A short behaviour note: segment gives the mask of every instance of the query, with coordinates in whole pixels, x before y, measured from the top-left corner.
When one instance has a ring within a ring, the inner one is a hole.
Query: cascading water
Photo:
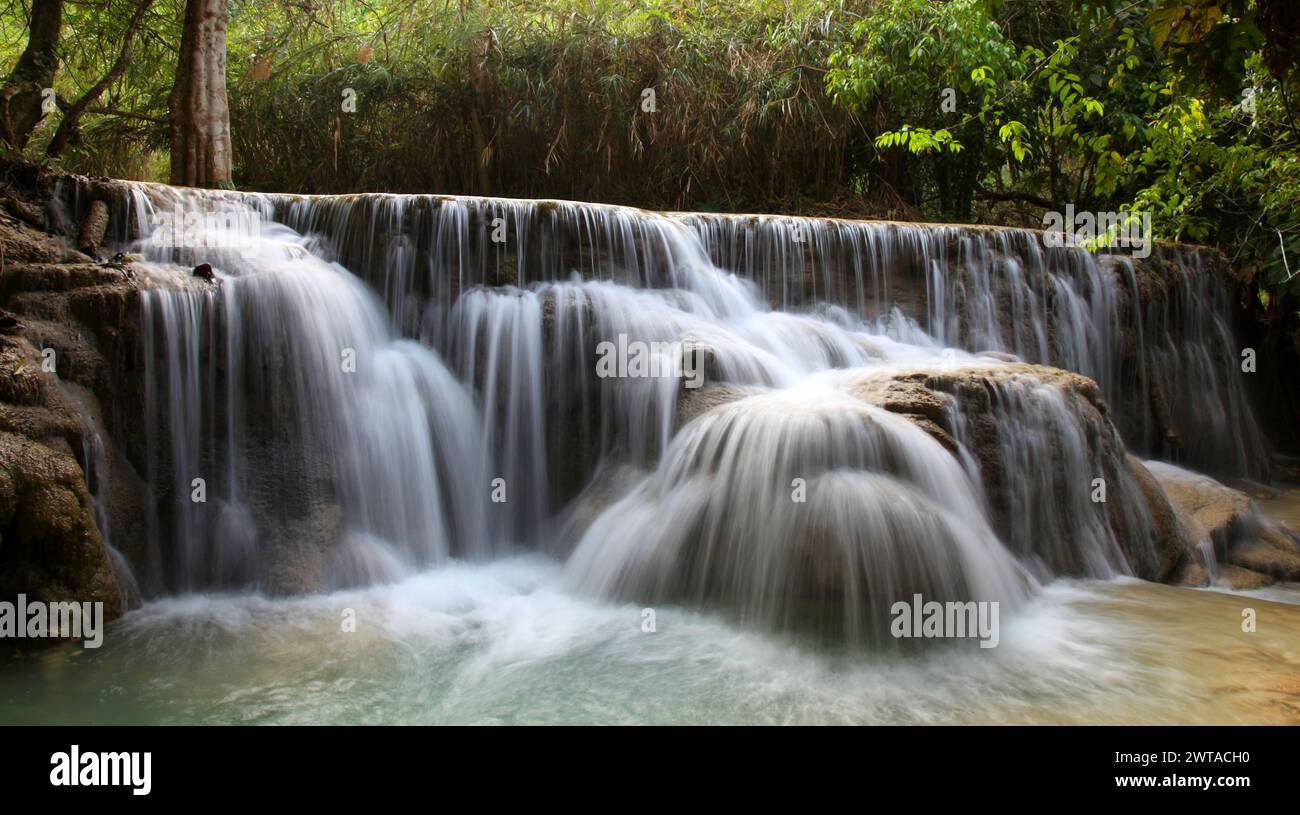
[[[826,382],[806,381],[801,387],[752,395],[693,421],[670,443],[659,469],[592,521],[572,556],[569,569],[575,586],[651,602],[689,601],[692,605],[731,607],[744,619],[777,629],[809,629],[857,642],[886,642],[891,604],[916,593],[940,602],[998,601],[1015,608],[1026,597],[1029,583],[984,520],[977,490],[956,459],[908,420],[856,400]]]
[[[217,235],[203,255],[217,270],[214,284],[192,279],[171,244],[148,235],[138,244],[163,286],[144,291],[142,303],[149,455],[147,475],[160,504],[150,523],[151,545],[170,584],[182,589],[262,583],[269,569],[279,586],[342,585],[384,579],[455,556],[477,558],[489,553],[486,502],[479,488],[486,480],[479,419],[468,396],[435,353],[414,342],[398,339],[375,296],[347,271],[319,260],[286,228],[251,217],[257,233]],[[286,563],[276,554],[293,548],[308,549]],[[188,212],[199,202],[181,201]]]
[[[462,197],[372,195],[309,197],[223,194],[225,200],[244,200],[303,234],[320,237],[319,252],[353,270],[379,292],[402,334],[442,338],[444,323],[461,293],[473,287],[565,282],[573,275],[635,287],[688,289],[701,282],[680,270],[706,262],[754,283],[762,299],[783,311],[839,309],[891,336],[980,352],[995,351],[1081,373],[1097,381],[1130,446],[1228,475],[1263,475],[1268,456],[1238,378],[1238,350],[1232,341],[1230,296],[1221,268],[1208,269],[1206,253],[1187,247],[1156,246],[1151,258],[1137,263],[1123,255],[1095,255],[1081,248],[1045,246],[1041,233],[1029,230],[706,214],[655,214],[617,206]]]
[[[114,545],[109,532],[111,525],[108,506],[109,474],[108,456],[102,437],[97,431],[84,435],[82,455],[83,468],[86,478],[87,488],[91,496],[94,520],[97,527],[101,531],[103,544],[120,588],[119,601],[122,608],[127,608],[139,599],[139,589],[130,564],[125,557]]]
[[[484,413],[483,456],[497,465],[493,471],[506,493],[506,505],[510,506],[510,485],[515,485],[513,509],[497,514],[497,534],[513,541],[523,541],[542,530],[547,517],[547,457],[544,407],[545,403],[544,356],[540,299],[535,291],[514,290],[497,293],[479,289],[466,292],[457,303],[450,332],[459,341],[458,368],[467,381],[480,385]]]
[[[566,583],[593,595],[718,607],[770,629],[814,631],[850,641],[880,642],[891,602],[918,594],[940,600],[997,600],[1014,609],[1052,575],[1156,574],[1155,533],[1127,478],[1124,450],[1110,420],[1146,450],[1160,448],[1155,427],[1195,440],[1201,426],[1215,427],[1238,453],[1229,465],[1248,472],[1259,463],[1258,435],[1230,367],[1225,302],[1208,271],[1191,261],[1169,261],[1191,285],[1143,310],[1136,305],[1140,278],[1127,258],[1098,260],[1083,250],[1049,250],[1027,231],[653,213],[597,205],[413,196],[298,197],[189,192],[136,184],[117,206],[118,236],[145,254],[153,281],[142,302],[147,473],[157,503],[149,518],[153,591],[249,586],[291,591],[381,581],[452,558],[482,558],[520,544],[567,556]],[[1063,366],[1095,378],[1103,396],[1127,404],[1109,416],[1011,358]],[[217,224],[254,226],[238,235],[210,229],[203,246],[180,246],[155,223],[164,212],[222,214]],[[892,387],[914,381],[923,371],[939,407],[933,414],[890,407]],[[642,354],[637,364],[673,375],[608,375],[604,357]],[[1109,507],[1088,497],[1098,475],[1116,483]],[[680,374],[694,362],[707,385],[695,390]],[[215,267],[215,283],[189,277],[198,262]],[[1186,456],[1217,455],[1217,447],[1188,441]],[[1162,399],[1177,406],[1152,420],[1148,406]]]

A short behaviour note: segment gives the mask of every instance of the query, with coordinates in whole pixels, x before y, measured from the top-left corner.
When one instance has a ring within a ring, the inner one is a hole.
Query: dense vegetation
[[[313,192],[430,191],[586,199],[655,207],[847,214],[1040,225],[1044,211],[1064,208],[1151,211],[1157,237],[1216,244],[1259,281],[1267,299],[1300,288],[1300,170],[1300,81],[1296,69],[1300,14],[1292,0],[743,0],[515,0],[403,3],[379,0],[230,0],[227,60],[235,185],[246,188]],[[65,0],[56,88],[59,110],[46,117],[22,153],[86,173],[167,180],[168,98],[175,72],[185,0]],[[0,51],[9,72],[28,41],[30,0],[0,0]]]

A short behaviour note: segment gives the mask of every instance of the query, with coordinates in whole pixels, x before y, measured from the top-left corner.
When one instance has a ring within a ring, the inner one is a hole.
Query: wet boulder
[[[1147,462],[1146,467],[1155,475],[1194,541],[1211,545],[1219,563],[1282,580],[1300,580],[1300,545],[1294,532],[1265,518],[1258,513],[1249,494],[1218,482],[1211,477],[1161,462]],[[1234,571],[1230,584],[1249,583]]]
[[[80,468],[73,457],[14,433],[0,432],[0,597],[9,599],[21,593],[33,600],[46,601],[104,602],[104,619],[113,619],[123,612],[127,599],[94,521],[90,497],[86,489]]]

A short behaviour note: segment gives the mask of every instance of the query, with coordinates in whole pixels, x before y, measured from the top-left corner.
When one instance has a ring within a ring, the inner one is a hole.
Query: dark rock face
[[[0,597],[11,601],[18,593],[43,602],[103,602],[105,619],[117,618],[133,600],[122,585],[97,531],[82,471],[69,452],[62,452],[17,434],[0,432]]]
[[[6,417],[0,426],[39,440],[56,431],[72,449],[80,449],[84,436],[98,434],[105,445],[122,447],[120,456],[110,455],[108,464],[116,475],[130,476],[145,449],[138,417],[142,400],[138,370],[138,295],[140,283],[129,271],[82,262],[75,264],[36,264],[9,269],[0,279],[0,303],[21,316],[26,328],[21,339],[11,338],[7,349],[13,377],[0,388],[0,413]],[[113,521],[129,527],[133,522],[127,513]],[[133,537],[124,530],[112,537],[126,542]]]
[[[137,528],[144,491],[128,455],[132,433],[130,388],[123,388],[119,360],[133,357],[138,285],[128,268],[100,266],[75,250],[67,236],[47,234],[29,225],[41,207],[28,203],[22,219],[0,214],[0,235],[4,262],[0,272],[0,309],[22,328],[0,335],[0,599],[13,600],[18,594],[44,602],[103,602],[105,619],[114,619],[140,600],[129,572],[105,541],[121,541],[130,559],[130,543],[140,539]],[[88,484],[93,485],[102,505],[98,511]]]

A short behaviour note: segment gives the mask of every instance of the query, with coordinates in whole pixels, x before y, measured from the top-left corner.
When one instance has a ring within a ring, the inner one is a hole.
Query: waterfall
[[[83,437],[82,459],[87,488],[91,498],[93,517],[120,590],[118,600],[122,608],[129,608],[132,602],[138,600],[139,590],[131,566],[123,554],[113,545],[109,504],[109,461],[103,438],[98,431],[86,433]]]
[[[1157,531],[1131,475],[1126,447],[1255,473],[1266,456],[1235,371],[1228,295],[1213,265],[1194,249],[1162,248],[1151,263],[1044,246],[1039,234],[1024,230],[650,212],[615,206],[460,197],[375,195],[316,197],[188,191],[140,184],[124,186],[114,206],[114,235],[145,256],[149,279],[140,303],[149,542],[157,592],[236,587],[305,591],[390,580],[451,559],[484,559],[517,547],[547,550],[566,560],[566,580],[577,592],[644,603],[678,602],[718,609],[764,627],[863,643],[884,642],[891,603],[918,594],[937,601],[998,601],[1013,610],[1052,576],[1158,575]],[[200,225],[203,241],[177,240],[176,220]],[[1092,497],[1098,480],[1110,485],[1110,502]],[[213,267],[212,281],[190,275],[200,262]]]
[[[509,289],[499,292],[477,289],[466,292],[456,305],[451,332],[460,350],[455,357],[462,376],[480,387],[485,423],[482,438],[482,455],[495,463],[494,475],[502,479],[507,491],[507,512],[497,514],[496,532],[513,541],[521,541],[542,530],[548,514],[546,408],[544,375],[545,357],[542,335],[541,300],[535,291]],[[509,501],[510,485],[514,485],[515,500]]]
[[[784,312],[839,310],[896,338],[979,352],[996,352],[1081,373],[1097,381],[1128,444],[1141,451],[1225,475],[1263,476],[1268,464],[1266,446],[1245,398],[1231,325],[1232,304],[1222,258],[1192,247],[1158,245],[1148,260],[1045,245],[1042,234],[1034,230],[694,213],[652,213],[625,207],[568,202],[382,194],[316,197],[207,192],[207,197],[241,201],[317,241],[314,251],[352,270],[378,292],[401,334],[438,337],[460,294],[476,286],[525,288],[579,278],[634,287],[685,290],[708,282],[680,272],[705,263],[750,282],[768,304]],[[119,209],[139,212],[139,205],[123,202]]]
[[[312,575],[283,574],[303,559],[321,559],[326,586],[384,579],[455,556],[482,557],[489,553],[480,421],[468,394],[434,351],[397,335],[377,298],[353,275],[312,255],[298,235],[245,210],[259,231],[253,235],[230,235],[225,249],[205,252],[217,271],[213,284],[192,278],[172,246],[148,236],[137,245],[159,285],[142,293],[149,481],[162,507],[150,521],[151,546],[180,590],[260,583],[269,569],[283,582],[314,586]],[[286,542],[304,551],[290,564],[275,557]]]
[[[984,521],[976,486],[944,447],[905,419],[856,400],[822,381],[802,387],[753,395],[690,423],[672,442],[655,472],[597,517],[582,537],[569,563],[574,586],[651,603],[686,600],[696,605],[730,607],[743,619],[778,629],[805,629],[858,642],[885,642],[891,604],[916,593],[941,602],[998,601],[1013,607],[1026,598],[1030,583]]]

